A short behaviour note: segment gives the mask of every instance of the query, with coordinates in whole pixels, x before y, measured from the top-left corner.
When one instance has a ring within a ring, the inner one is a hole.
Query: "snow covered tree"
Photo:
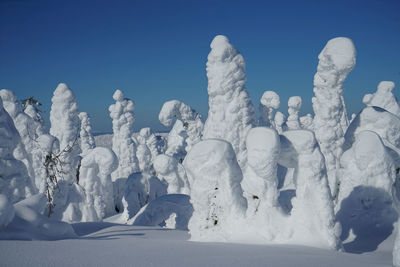
[[[166,184],[168,184],[168,189],[167,187],[168,194],[190,194],[190,188],[189,184],[184,167],[173,157],[163,154],[159,154],[155,159],[153,163],[156,174],[160,179],[165,181]]]
[[[278,111],[279,112],[276,112],[274,119],[274,124],[276,129],[278,133],[278,134],[282,134],[284,130],[285,126],[284,125],[286,121],[286,116],[282,113]]]
[[[288,103],[288,111],[289,115],[286,123],[289,130],[294,130],[301,129],[300,125],[299,116],[299,111],[301,107],[302,103],[302,100],[300,96],[293,96],[289,98]]]
[[[275,130],[264,127],[257,127],[250,130],[246,139],[247,153],[247,166],[244,172],[244,177],[241,183],[243,191],[248,203],[248,213],[267,212],[267,209],[276,208],[278,195],[277,187],[278,183],[277,176],[277,164],[280,151],[280,142],[279,137]],[[259,211],[260,203],[263,202],[263,210]]]
[[[39,110],[38,106],[41,106],[42,104],[32,97],[29,97],[29,98],[22,101],[24,112],[28,115],[34,120],[35,124],[34,128],[36,129],[36,135],[38,136],[46,133],[46,130],[44,126],[44,122],[40,114],[41,111]]]
[[[90,152],[96,145],[95,146],[95,141],[92,135],[91,130],[91,121],[89,115],[85,112],[80,112],[79,114],[79,118],[81,122],[80,129],[80,145],[82,152],[83,156]]]
[[[400,107],[396,98],[392,91],[394,89],[395,85],[393,82],[389,81],[383,81],[379,83],[377,90],[374,94],[366,94],[363,99],[363,103],[368,106],[374,106],[379,107],[388,111],[399,117],[400,117]]]
[[[186,140],[188,138],[186,130],[184,124],[181,120],[176,120],[172,128],[168,134],[167,139],[167,147],[165,151],[165,154],[177,158],[181,163],[187,154],[186,149],[187,145]]]
[[[291,234],[289,238],[294,242],[299,242],[306,244],[334,249],[339,249],[341,245],[339,237],[340,235],[340,227],[335,220],[333,200],[329,188],[326,172],[324,158],[320,150],[313,132],[305,130],[294,130],[284,132],[280,137],[281,151],[278,163],[287,168],[295,168],[294,177],[296,188],[296,195],[292,200],[292,207],[290,219],[288,224]]]
[[[132,100],[125,98],[124,94],[120,90],[116,90],[112,98],[117,102],[109,107],[110,115],[112,119],[113,131],[113,139],[112,148],[119,160],[119,165],[116,171],[112,172],[112,177],[113,181],[119,178],[127,178],[130,174],[140,171],[138,160],[136,156],[136,145],[132,138],[133,131],[134,115],[133,111],[134,109],[134,103]]]
[[[301,129],[303,129],[313,131],[313,118],[311,114],[307,114],[307,115],[300,117],[300,121]]]
[[[339,182],[336,174],[339,164],[339,159],[342,152],[341,148],[344,141],[343,137],[347,127],[343,120],[347,119],[342,95],[344,90],[343,83],[346,78],[355,65],[356,59],[356,51],[353,43],[349,38],[339,37],[330,40],[319,55],[319,62],[317,72],[314,77],[314,89],[315,97],[312,98],[313,107],[315,115],[314,120],[314,126],[315,134],[325,159],[325,163],[327,168],[330,189],[333,195],[337,191],[337,187]],[[332,196],[336,199],[336,194]]]
[[[164,103],[164,104],[159,114],[159,119],[161,123],[165,126],[170,126],[173,120],[174,119],[181,120],[183,124],[186,131],[187,137],[185,141],[187,145],[185,149],[188,152],[194,144],[200,141],[202,136],[203,126],[200,115],[188,105],[180,101],[176,100],[172,100]]]
[[[78,143],[78,138],[80,125],[78,108],[75,96],[66,84],[60,83],[57,87],[54,92],[50,114],[50,121],[51,123],[50,134],[57,138],[59,141],[61,151],[65,151],[67,152],[60,155],[60,159],[62,166],[63,179],[69,183],[74,183],[78,182],[78,167],[80,160],[80,156],[81,150]]]
[[[265,91],[262,96],[260,100],[260,104],[259,109],[260,115],[259,126],[264,126],[271,127],[275,128],[274,114],[274,110],[278,109],[280,105],[280,99],[278,94],[273,91]]]
[[[248,132],[256,123],[253,104],[245,88],[246,75],[245,72],[245,61],[242,55],[229,42],[228,38],[221,35],[217,35],[210,44],[211,50],[208,56],[207,68],[209,103],[209,108],[208,117],[204,126],[203,139],[218,138],[223,139],[231,143],[234,150],[240,166],[243,167],[246,165],[246,155],[245,138]]]
[[[33,119],[23,112],[21,106],[18,101],[14,93],[10,90],[2,89],[0,92],[0,98],[2,98],[4,108],[8,113],[12,119],[20,137],[20,143],[18,143],[16,148],[14,151],[14,157],[17,159],[22,161],[25,165],[29,176],[35,189],[35,171],[33,165],[35,165],[35,167],[40,166],[40,162],[33,163],[34,156],[37,151],[37,146],[35,143],[36,136],[35,125]]]
[[[151,162],[156,158],[156,156],[160,154],[161,152],[160,146],[156,136],[155,135],[151,130],[149,127],[147,127],[141,129],[137,138],[140,144],[141,143],[146,144],[148,148],[150,151],[152,159]]]
[[[15,203],[34,194],[35,192],[34,186],[28,175],[25,165],[14,157],[14,151],[20,142],[20,137],[18,132],[14,125],[13,120],[3,107],[3,102],[0,97],[0,142],[1,146],[0,153],[0,194],[5,195],[10,203]],[[6,209],[6,202],[5,205],[4,209]]]
[[[223,140],[214,139],[210,139],[199,142],[195,145],[185,159],[184,164],[191,186],[191,202],[193,205],[194,211],[189,223],[189,229],[191,236],[191,240],[214,241],[230,241],[235,240],[240,233],[240,225],[242,225],[247,207],[247,201],[243,196],[243,192],[240,185],[242,178],[242,172],[236,160],[235,154],[231,144]]]

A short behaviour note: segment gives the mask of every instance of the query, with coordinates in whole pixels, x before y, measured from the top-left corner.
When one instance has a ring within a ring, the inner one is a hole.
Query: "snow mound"
[[[38,202],[42,202],[43,195],[37,195],[26,199],[15,204],[14,205],[15,215],[11,222],[3,229],[0,228],[0,239],[35,240],[56,240],[77,237],[71,225],[69,224],[51,219],[40,214],[34,207],[38,205]]]
[[[213,139],[209,139],[198,143],[194,146],[185,159],[184,164],[189,180],[192,181],[191,186],[191,202],[193,205],[194,211],[189,223],[189,228],[191,236],[191,240],[202,241],[230,241],[235,240],[235,234],[239,234],[239,221],[244,218],[247,207],[247,202],[243,195],[242,189],[240,185],[242,178],[242,172],[237,162],[235,154],[231,144],[223,140]]]
[[[193,212],[193,208],[188,195],[180,194],[169,194],[157,198],[152,201],[143,207],[127,224],[138,226],[151,226],[164,225],[167,220],[172,216],[173,216],[175,220],[169,228],[184,230],[188,230],[188,222],[191,217]]]

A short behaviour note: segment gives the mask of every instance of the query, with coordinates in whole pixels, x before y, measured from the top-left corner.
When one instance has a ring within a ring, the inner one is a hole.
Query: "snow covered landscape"
[[[226,36],[218,35],[211,42],[206,67],[208,82],[209,111],[206,119],[181,100],[169,100],[160,108],[159,121],[172,129],[166,134],[155,133],[149,127],[133,132],[135,103],[120,90],[111,93],[114,102],[108,109],[112,124],[113,134],[93,136],[90,116],[78,103],[74,93],[65,83],[60,83],[54,91],[50,115],[50,128],[46,128],[34,98],[21,103],[13,92],[4,88],[0,92],[0,266],[304,266],[400,266],[400,236],[397,225],[400,206],[400,105],[392,91],[396,86],[391,80],[378,83],[376,92],[367,92],[362,101],[366,106],[357,114],[347,115],[343,83],[356,64],[356,48],[351,38],[339,37],[329,40],[318,56],[319,61],[314,78],[313,114],[299,116],[303,99],[297,95],[289,98],[287,115],[281,110],[279,92],[265,91],[258,104],[259,119],[246,88],[245,59]]]

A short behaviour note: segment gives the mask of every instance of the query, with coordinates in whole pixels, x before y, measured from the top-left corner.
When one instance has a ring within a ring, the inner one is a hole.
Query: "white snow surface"
[[[231,143],[240,166],[243,167],[246,165],[246,153],[245,140],[248,130],[252,128],[256,123],[254,108],[250,98],[245,87],[246,76],[245,71],[245,60],[235,47],[230,44],[228,38],[222,35],[217,35],[210,44],[211,50],[208,56],[207,67],[208,88],[207,89],[209,96],[209,110],[207,119],[204,126],[203,139],[217,138],[225,140]]]

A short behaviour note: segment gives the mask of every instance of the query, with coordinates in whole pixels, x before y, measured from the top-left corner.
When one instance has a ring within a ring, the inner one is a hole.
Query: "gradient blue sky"
[[[302,114],[312,113],[313,79],[318,62],[317,56],[328,40],[340,36],[350,37],[354,42],[357,50],[357,64],[345,83],[345,98],[349,114],[358,112],[363,106],[361,99],[367,92],[374,92],[380,80],[390,80],[398,84],[393,93],[398,96],[400,84],[400,0],[324,1],[220,1],[214,0],[192,1],[118,1],[0,0],[0,86],[14,91],[20,99],[33,95],[44,104],[45,117],[49,116],[52,93],[59,82],[66,82],[75,93],[80,110],[88,112],[92,118],[93,130],[98,132],[111,131],[111,120],[108,114],[108,106],[113,103],[112,95],[115,89],[121,89],[127,97],[135,100],[135,130],[149,126],[157,131],[166,129],[158,122],[158,112],[166,100],[177,99],[190,105],[206,118],[208,109],[207,82],[205,68],[210,42],[215,35],[224,33],[243,55],[247,64],[247,88],[257,109],[261,94],[267,90],[275,90],[281,97],[281,111],[287,114],[287,101],[290,96],[298,95],[303,98]]]

